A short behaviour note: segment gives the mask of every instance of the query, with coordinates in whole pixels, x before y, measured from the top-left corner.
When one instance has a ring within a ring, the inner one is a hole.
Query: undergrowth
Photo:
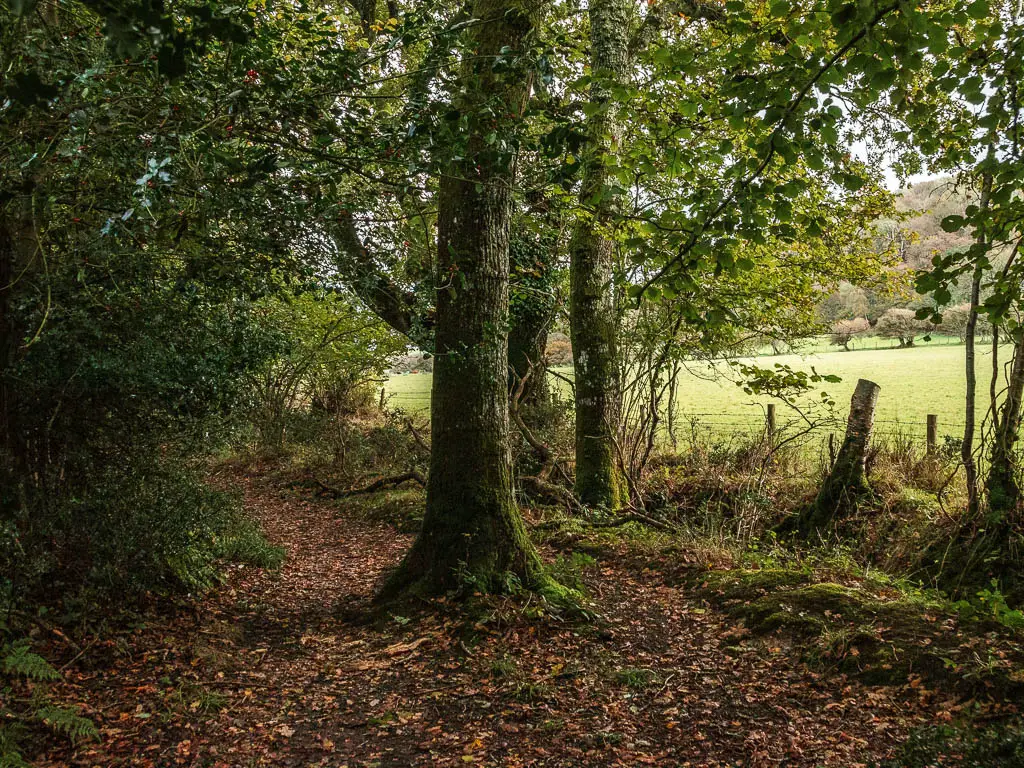
[[[896,756],[880,764],[876,764],[873,768],[943,768],[947,766],[959,768],[1018,768],[1024,764],[1024,728],[1020,724],[974,725],[968,723],[957,725],[932,726],[915,730],[899,749]]]
[[[75,742],[97,737],[99,732],[90,720],[79,715],[73,708],[55,705],[48,696],[47,684],[61,680],[61,674],[41,656],[33,652],[29,640],[19,640],[0,645],[0,695],[0,768],[23,768],[29,765],[23,757],[23,752],[30,739],[42,736],[41,732],[46,732],[53,736],[63,737]]]
[[[760,436],[717,438],[693,433],[684,451],[660,456],[645,478],[645,509],[676,528],[694,550],[704,550],[708,558],[747,563],[779,556],[789,559],[800,558],[802,551],[843,553],[855,570],[881,572],[893,578],[944,591],[955,598],[972,599],[979,590],[988,589],[993,578],[1011,606],[1021,597],[1011,575],[1020,569],[984,553],[985,527],[967,519],[965,491],[955,458],[942,450],[928,456],[920,443],[900,433],[877,436],[867,458],[868,477],[874,497],[851,512],[824,539],[780,541],[772,534],[812,502],[830,463],[827,449],[817,447],[820,435],[771,446]]]

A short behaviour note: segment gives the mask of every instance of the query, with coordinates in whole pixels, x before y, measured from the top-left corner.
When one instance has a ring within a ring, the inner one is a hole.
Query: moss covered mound
[[[752,634],[785,633],[796,641],[809,661],[836,668],[873,684],[898,685],[919,680],[967,694],[1009,699],[1024,696],[1024,636],[991,622],[962,619],[948,602],[920,595],[907,595],[892,589],[875,589],[862,582],[839,583],[818,581],[806,571],[781,569],[739,570],[707,571],[693,574],[689,582],[707,599],[741,621]]]

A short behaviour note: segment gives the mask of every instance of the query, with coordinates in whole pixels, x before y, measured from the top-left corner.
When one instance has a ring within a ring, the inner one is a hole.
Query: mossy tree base
[[[462,505],[451,507],[428,498],[427,513],[418,538],[386,585],[384,596],[393,595],[405,591],[424,596],[462,590],[489,592],[506,592],[520,586],[529,590],[546,586],[549,580],[528,536],[518,510],[501,499],[495,498],[488,503],[468,501]]]
[[[578,592],[561,584],[548,573],[528,538],[520,516],[516,512],[479,529],[473,533],[459,533],[448,526],[421,533],[403,561],[388,579],[377,597],[377,603],[398,602],[412,598],[423,599],[445,595],[454,595],[465,598],[481,594],[516,594],[527,592],[539,596],[554,606],[574,614],[586,615]]]
[[[592,507],[614,511],[626,505],[629,500],[625,482],[619,470],[612,449],[613,444],[610,438],[601,440],[593,439],[588,435],[577,435],[577,456],[576,479],[574,491],[582,504]]]
[[[959,528],[946,537],[931,544],[921,555],[921,562],[926,573],[930,574],[940,588],[954,596],[972,598],[979,589],[990,589],[993,581],[1011,604],[1024,603],[1024,531],[1014,528],[1006,519],[997,514],[991,514],[979,531],[977,521],[969,518],[962,520]]]

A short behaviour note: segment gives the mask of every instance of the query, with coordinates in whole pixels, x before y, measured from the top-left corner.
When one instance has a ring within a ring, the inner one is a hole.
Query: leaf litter
[[[681,768],[863,766],[890,753],[914,726],[939,722],[967,704],[910,680],[903,686],[871,687],[840,674],[827,674],[806,664],[784,637],[748,638],[743,625],[703,599],[697,589],[666,585],[660,574],[611,559],[585,569],[583,580],[601,620],[589,624],[523,610],[511,601],[496,601],[489,610],[470,618],[442,599],[417,615],[370,620],[372,598],[383,575],[399,561],[412,539],[383,523],[338,514],[327,502],[295,497],[256,479],[238,476],[249,511],[260,519],[269,538],[288,550],[279,573],[232,565],[223,586],[192,604],[157,610],[140,624],[100,643],[70,665],[53,696],[96,722],[102,738],[77,744],[54,743],[35,761],[38,766],[208,766],[320,766],[376,768],[415,766],[677,766]]]

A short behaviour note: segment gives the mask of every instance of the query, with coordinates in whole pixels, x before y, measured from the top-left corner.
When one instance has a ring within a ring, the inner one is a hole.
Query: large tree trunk
[[[463,71],[463,90],[455,106],[470,122],[463,159],[453,162],[441,179],[439,192],[437,277],[438,295],[434,332],[435,354],[431,408],[432,447],[425,518],[419,536],[385,589],[385,596],[400,591],[434,594],[462,586],[491,589],[507,586],[510,575],[532,588],[548,586],[539,560],[529,540],[513,496],[508,433],[507,340],[509,269],[509,236],[515,151],[484,140],[495,129],[499,136],[514,135],[514,124],[522,112],[529,89],[526,73],[513,67],[498,75],[493,64],[504,48],[519,51],[533,27],[528,10],[517,0],[480,0],[475,9],[476,55],[468,59]],[[503,116],[496,130],[490,114]]]
[[[1014,345],[1013,358],[1005,398],[996,416],[990,458],[990,466],[987,483],[989,506],[993,514],[1001,519],[1016,512],[1021,502],[1021,492],[1017,479],[1017,466],[1014,454],[1014,447],[1017,441],[1021,420],[1022,397],[1024,393],[1024,340],[1018,339]]]
[[[866,379],[859,379],[852,397],[846,435],[835,461],[814,502],[800,519],[800,529],[807,533],[829,530],[838,516],[854,507],[860,498],[871,493],[866,474],[866,457],[874,422],[874,416],[880,389],[879,385]]]
[[[582,151],[583,178],[580,196],[581,208],[590,209],[588,215],[581,212],[570,242],[570,319],[575,371],[576,491],[583,503],[615,509],[624,502],[624,486],[617,468],[615,444],[620,415],[620,385],[618,367],[617,317],[613,281],[614,242],[607,235],[619,200],[609,189],[607,161],[616,150],[622,126],[610,97],[612,84],[624,81],[629,56],[628,28],[632,4],[623,0],[592,0],[589,10],[591,29],[591,72],[594,79],[590,99],[595,108],[587,124],[588,141]]]

